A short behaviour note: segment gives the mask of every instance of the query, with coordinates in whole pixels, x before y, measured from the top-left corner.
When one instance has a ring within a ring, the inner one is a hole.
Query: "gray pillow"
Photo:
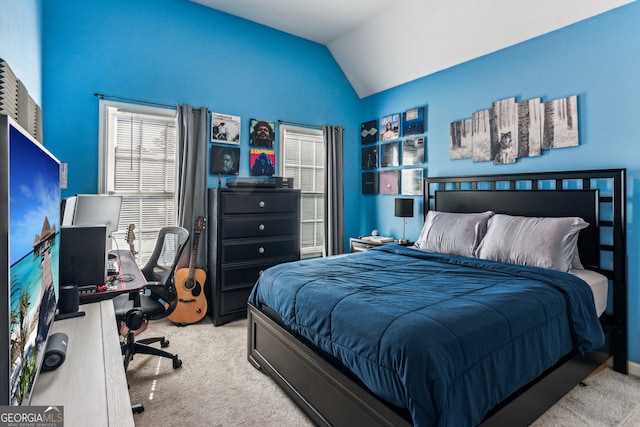
[[[495,213],[491,211],[487,211],[482,213],[454,213],[429,210],[423,228],[419,237],[414,247],[427,251],[454,255],[458,255],[470,257],[474,257],[474,252],[482,239],[486,231],[488,219]]]
[[[590,225],[581,218],[575,217],[551,218],[526,217],[495,214],[489,221],[486,235],[476,250],[476,254],[478,258],[538,267],[566,272],[571,268],[578,237],[579,231]]]

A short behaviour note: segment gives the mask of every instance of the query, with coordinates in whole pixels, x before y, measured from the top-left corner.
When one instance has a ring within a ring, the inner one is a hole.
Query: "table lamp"
[[[395,217],[399,217],[404,218],[402,239],[399,240],[398,243],[403,244],[408,243],[405,237],[406,223],[406,218],[413,217],[414,199],[410,198],[395,198]]]

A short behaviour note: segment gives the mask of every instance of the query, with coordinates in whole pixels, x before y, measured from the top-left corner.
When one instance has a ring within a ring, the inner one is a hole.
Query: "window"
[[[285,125],[280,125],[280,141],[281,161],[280,172],[281,176],[294,177],[294,187],[301,190],[301,257],[305,258],[323,255],[324,251],[325,169],[325,154],[323,133],[321,130],[296,127]]]
[[[122,195],[123,199],[118,233],[114,233],[115,245],[119,248],[128,248],[127,232],[131,223],[135,228],[135,240],[133,244],[137,253],[138,262],[143,266],[154,248],[158,232],[164,226],[175,225],[176,220],[174,196],[176,177],[176,110],[100,100],[100,123],[99,194]]]

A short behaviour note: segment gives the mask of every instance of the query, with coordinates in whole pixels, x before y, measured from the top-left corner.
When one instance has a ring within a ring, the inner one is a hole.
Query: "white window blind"
[[[174,197],[176,177],[176,112],[172,110],[129,104],[101,101],[101,172],[100,193],[119,195],[123,197],[119,229],[114,235],[118,248],[128,248],[127,234],[130,224],[134,225],[135,240],[133,244],[137,253],[138,262],[143,265],[149,257],[154,248],[158,232],[162,227],[175,225],[175,214]]]
[[[281,163],[280,172],[281,176],[294,177],[294,187],[301,190],[301,257],[305,258],[324,255],[324,210],[325,155],[323,134],[321,130],[282,125],[280,125],[280,139]]]

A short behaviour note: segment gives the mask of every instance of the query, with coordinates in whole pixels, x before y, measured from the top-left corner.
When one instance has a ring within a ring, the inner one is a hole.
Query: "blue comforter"
[[[409,409],[415,426],[466,426],[480,423],[488,411],[523,385],[531,381],[573,349],[585,353],[603,346],[604,336],[596,314],[592,294],[586,282],[566,273],[469,258],[430,253],[395,245],[387,245],[371,251],[330,258],[313,259],[279,265],[264,271],[248,300],[258,308],[263,303],[279,314],[286,326],[334,356],[353,373],[374,393],[394,405]]]

